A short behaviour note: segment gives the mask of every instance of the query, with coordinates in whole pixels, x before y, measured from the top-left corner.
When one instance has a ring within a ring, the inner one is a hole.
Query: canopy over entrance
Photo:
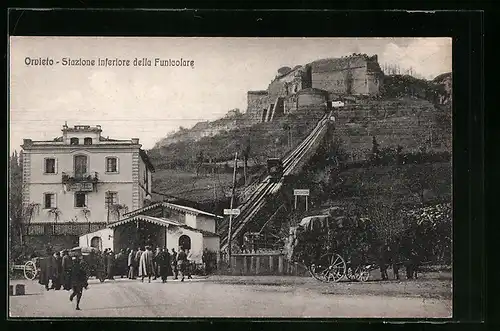
[[[138,215],[121,220],[108,226],[114,229],[113,242],[114,251],[118,251],[122,249],[131,248],[137,249],[139,247],[143,248],[148,245],[154,247],[160,247],[167,248],[167,232],[169,226],[177,226],[177,223],[165,219],[142,215]]]
[[[128,248],[132,248],[136,249],[139,247],[143,248],[147,245],[154,247],[161,247],[163,248],[185,246],[186,249],[191,249],[191,239],[185,235],[181,241],[172,233],[178,233],[180,228],[189,231],[186,233],[198,233],[199,238],[212,237],[218,237],[217,234],[202,230],[193,228],[181,223],[169,219],[142,215],[136,215],[116,222],[107,226],[113,229],[113,246],[115,251]],[[170,241],[175,239],[175,243]]]

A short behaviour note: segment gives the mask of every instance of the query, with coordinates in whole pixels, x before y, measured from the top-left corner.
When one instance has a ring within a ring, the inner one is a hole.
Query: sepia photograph
[[[383,38],[213,37],[58,37],[10,36],[8,59],[9,155],[8,306],[10,318],[237,318],[452,318],[452,38],[442,37]]]

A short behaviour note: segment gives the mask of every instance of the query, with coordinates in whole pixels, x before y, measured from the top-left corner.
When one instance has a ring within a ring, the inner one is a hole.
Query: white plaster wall
[[[101,238],[102,246],[102,250],[104,250],[108,248],[114,251],[113,246],[113,229],[107,228],[94,232],[90,233],[89,233],[79,237],[79,246],[82,247],[90,247],[92,238],[96,237],[100,237]]]
[[[193,228],[197,228],[197,216],[190,214],[186,213],[185,216],[185,224]]]
[[[167,246],[170,253],[173,247],[178,253],[179,249],[179,239],[181,235],[186,235],[190,237],[191,241],[191,250],[193,254],[193,260],[198,263],[202,263],[203,243],[203,237],[201,233],[185,229],[174,227],[176,228],[169,228],[168,233],[167,242]]]
[[[216,220],[207,216],[202,215],[198,215],[196,218],[196,228],[198,229],[207,231],[215,233],[216,229]]]
[[[211,251],[215,252],[219,252],[220,250],[220,238],[218,237],[204,237],[203,242],[204,249],[206,248]]]

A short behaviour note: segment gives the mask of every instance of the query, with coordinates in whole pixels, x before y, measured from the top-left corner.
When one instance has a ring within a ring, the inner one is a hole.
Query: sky
[[[23,139],[50,140],[60,135],[65,121],[70,126],[82,124],[102,126],[102,135],[117,139],[139,138],[145,149],[152,148],[156,142],[181,126],[190,127],[200,121],[213,120],[223,117],[229,110],[236,108],[246,112],[246,95],[248,90],[265,90],[280,67],[302,65],[321,58],[338,57],[356,53],[377,54],[380,63],[398,64],[402,70],[410,68],[420,76],[431,79],[442,73],[452,71],[452,38],[193,38],[179,38],[27,37],[10,37],[10,94],[10,151],[19,150]],[[155,66],[155,59],[194,61],[192,66]],[[94,66],[63,66],[63,58],[93,60],[97,62]],[[99,59],[129,60],[131,65],[106,67],[96,65]],[[151,66],[133,66],[135,58],[152,60]],[[53,59],[53,65],[34,65],[34,59]]]

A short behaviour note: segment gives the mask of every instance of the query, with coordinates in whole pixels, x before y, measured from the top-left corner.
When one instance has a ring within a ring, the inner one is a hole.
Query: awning
[[[162,218],[155,217],[143,215],[136,215],[116,222],[109,225],[108,226],[109,228],[113,228],[124,224],[136,221],[140,221],[147,222],[167,227],[171,225],[176,226],[180,226],[181,224],[174,221],[169,220]]]
[[[219,237],[218,234],[203,230],[199,229],[193,228],[184,224],[172,220],[144,215],[138,215],[131,217],[127,218],[108,225],[108,228],[114,228],[121,225],[132,222],[139,221],[147,222],[166,227],[174,226],[201,233],[205,237]]]
[[[142,213],[149,210],[157,208],[164,207],[194,215],[203,215],[208,216],[214,218],[223,219],[223,217],[221,216],[210,213],[204,211],[189,207],[175,204],[167,202],[157,202],[145,207],[134,210],[124,214],[124,216],[134,216]]]

